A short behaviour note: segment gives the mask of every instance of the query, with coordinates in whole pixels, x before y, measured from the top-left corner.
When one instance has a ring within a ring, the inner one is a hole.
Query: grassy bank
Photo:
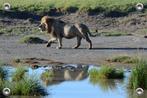
[[[147,61],[143,60],[139,60],[136,64],[136,65],[132,70],[132,71],[129,81],[129,88],[134,89],[136,89],[140,87],[144,89],[147,89]]]
[[[77,10],[86,11],[94,11],[99,12],[103,11],[108,12],[114,11],[119,12],[130,12],[135,10],[135,7],[136,3],[140,2],[144,4],[145,6],[147,5],[147,1],[145,0],[86,0],[86,3],[85,0],[34,0],[36,1],[32,0],[1,0],[0,3],[0,8],[2,11],[3,7],[2,5],[6,2],[10,3],[12,7],[13,11],[14,10],[31,12],[39,14],[43,13],[48,12],[51,10],[49,9],[58,8],[56,9],[60,8],[59,12],[60,11],[64,10],[65,11],[73,11]]]
[[[45,89],[41,84],[39,80],[35,79],[37,78],[33,76],[31,76],[26,75],[25,77],[26,68],[22,67],[18,67],[12,76],[12,81],[8,80],[6,76],[7,76],[7,70],[3,70],[5,69],[2,67],[0,67],[0,95],[1,97],[3,88],[7,87],[11,89],[11,95],[17,95],[32,96],[42,96],[47,95],[47,91]]]

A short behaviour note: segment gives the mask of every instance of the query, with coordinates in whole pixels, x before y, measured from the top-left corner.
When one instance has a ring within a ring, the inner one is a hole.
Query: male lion
[[[61,49],[62,47],[62,39],[63,37],[69,39],[76,37],[77,37],[77,45],[76,45],[72,48],[77,48],[79,47],[81,43],[81,39],[84,38],[89,44],[89,49],[92,49],[92,43],[88,35],[88,33],[91,37],[92,36],[87,26],[83,24],[69,24],[57,19],[52,18],[48,16],[44,16],[43,18],[42,16],[41,23],[39,26],[39,28],[43,31],[47,31],[47,32],[50,36],[50,38],[46,46],[49,47],[52,45],[50,44],[56,40],[58,40],[58,42],[59,46],[56,48]]]

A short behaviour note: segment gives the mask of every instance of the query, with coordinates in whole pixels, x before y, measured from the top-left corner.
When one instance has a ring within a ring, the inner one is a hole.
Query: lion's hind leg
[[[74,49],[78,48],[81,44],[82,37],[79,37],[78,35],[77,40],[77,44],[73,47]]]
[[[86,40],[89,44],[89,49],[92,49],[92,42],[88,36],[86,36]]]

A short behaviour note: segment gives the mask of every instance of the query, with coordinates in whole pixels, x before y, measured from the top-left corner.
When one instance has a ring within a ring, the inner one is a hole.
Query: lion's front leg
[[[60,37],[59,36],[58,41],[59,47],[58,45],[57,49],[61,49],[62,47],[62,38]]]
[[[44,46],[49,47],[51,46],[51,42],[49,40],[48,43]]]
[[[46,45],[46,47],[50,47],[53,42],[56,41],[56,38],[51,38]]]

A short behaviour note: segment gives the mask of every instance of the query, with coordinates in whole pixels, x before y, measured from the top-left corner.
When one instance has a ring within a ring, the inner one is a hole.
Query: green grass
[[[47,95],[47,93],[45,89],[38,80],[33,77],[24,77],[23,80],[10,82],[11,81],[4,80],[6,81],[1,81],[0,79],[0,90],[1,92],[3,88],[6,87],[10,88],[11,90],[11,95],[19,95],[23,96],[21,95],[28,96],[42,96]]]
[[[132,89],[135,89],[140,87],[144,89],[147,89],[147,61],[143,60],[139,60],[136,64],[136,65],[132,70],[132,71],[129,81],[128,87]]]
[[[124,74],[123,70],[117,70],[116,68],[109,66],[103,66],[99,69],[101,70],[96,69],[92,69],[89,71],[90,77],[90,78],[101,79],[120,79],[124,78]]]
[[[38,44],[44,43],[48,42],[38,37],[32,35],[28,35],[23,37],[18,41],[21,43],[25,43]]]
[[[25,75],[26,69],[25,67],[20,66],[18,67],[17,67],[15,72],[13,73],[12,77],[12,81],[19,81],[23,79]]]
[[[136,63],[138,59],[136,58],[135,58],[128,56],[116,56],[116,57],[109,59],[107,59],[108,62],[112,62],[121,63],[128,63],[133,64],[131,63]]]
[[[28,78],[24,78],[23,80],[17,82],[13,82],[10,87],[12,94],[13,95],[28,95],[31,96],[29,95],[35,96],[33,95],[37,96],[44,95],[48,94],[46,93],[44,88],[41,86],[40,82],[32,77]],[[12,86],[13,84],[13,88]]]
[[[1,0],[0,3],[0,7],[1,11],[3,9],[2,5],[4,4],[2,3],[9,2],[11,5],[13,10],[24,11],[35,13],[39,13],[38,14],[50,11],[51,8],[60,8],[64,10],[68,10],[72,8],[77,8],[78,10],[89,11],[103,11],[108,12],[112,11],[127,12],[133,11],[135,10],[134,5],[139,2],[144,3],[146,5],[147,5],[147,1],[145,0],[86,0],[86,3],[85,0],[67,0],[34,0],[36,1],[32,0]]]

